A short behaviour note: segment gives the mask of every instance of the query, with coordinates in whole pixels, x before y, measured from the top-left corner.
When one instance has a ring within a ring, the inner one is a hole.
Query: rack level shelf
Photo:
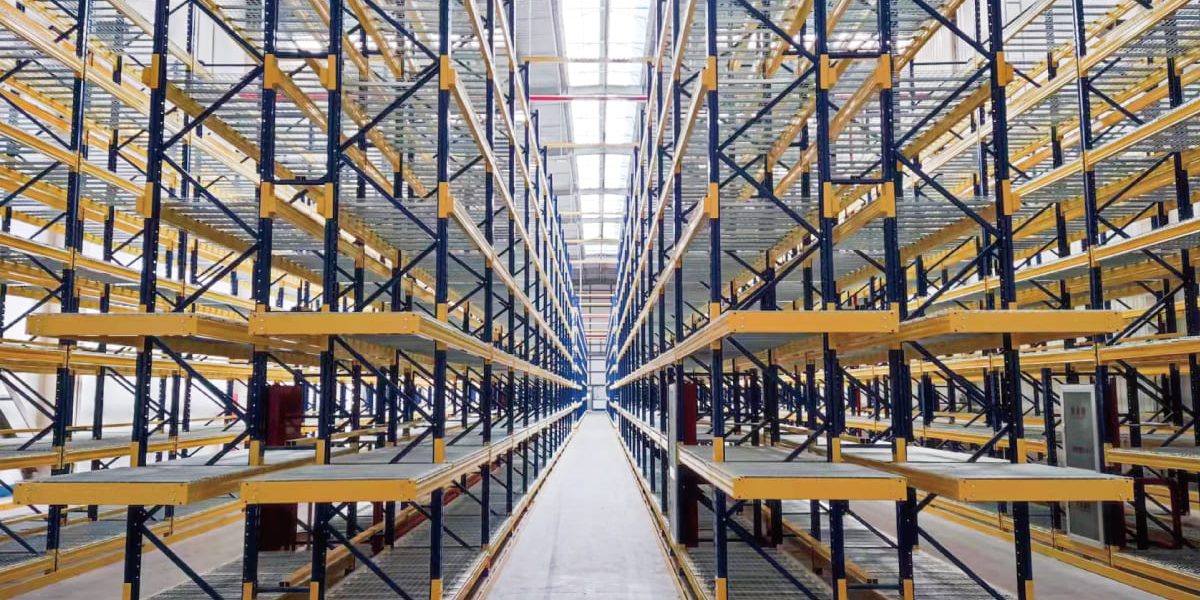
[[[1172,469],[1195,473],[1200,473],[1200,447],[1188,446],[1170,447],[1110,448],[1106,450],[1105,457],[1107,463],[1136,466],[1142,466],[1160,469]]]
[[[124,467],[62,475],[17,484],[13,496],[15,503],[31,505],[84,505],[95,504],[125,506],[142,505],[148,506],[161,505],[182,506],[235,491],[242,480],[266,472],[300,466],[313,460],[313,452],[305,450],[280,450],[266,452],[263,465],[247,465],[248,454],[227,457],[215,465],[204,465],[205,456],[135,467]]]
[[[398,462],[390,462],[402,449],[398,447],[386,447],[366,452],[348,453],[333,457],[331,465],[310,465],[258,475],[240,482],[240,496],[245,504],[276,504],[285,503],[414,501],[424,497],[434,490],[447,486],[462,476],[468,475],[567,415],[572,409],[563,409],[530,426],[517,429],[511,435],[493,428],[491,443],[485,444],[478,432],[452,439],[444,448],[445,463],[433,463],[433,445],[429,438],[409,449]]]
[[[547,370],[517,358],[449,324],[424,314],[409,312],[261,312],[251,315],[249,322],[249,334],[257,339],[287,340],[300,346],[315,345],[324,338],[332,336],[352,338],[380,347],[394,348],[420,354],[430,354],[434,344],[443,344],[450,352],[451,362],[476,363],[488,361],[568,387],[576,387],[574,383]]]
[[[900,463],[891,462],[888,448],[845,448],[842,453],[847,461],[903,476],[911,487],[955,500],[970,502],[1010,502],[1125,501],[1133,499],[1133,479],[1082,469],[1027,463],[1012,463],[995,459],[966,462],[967,454],[944,452],[926,455],[909,451],[909,461]]]
[[[765,447],[726,447],[725,461],[719,462],[713,461],[711,448],[703,446],[685,446],[679,453],[680,462],[731,497],[740,500],[765,499],[797,500],[802,499],[827,500],[900,500],[906,496],[904,477],[860,465],[808,460],[783,461],[788,452],[780,449]]]

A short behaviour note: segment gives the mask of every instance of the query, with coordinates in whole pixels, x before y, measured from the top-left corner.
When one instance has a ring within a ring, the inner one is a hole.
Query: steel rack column
[[[710,302],[708,311],[710,320],[716,320],[722,312],[722,297],[720,203],[720,107],[718,85],[718,17],[719,1],[706,0],[706,62],[702,75],[705,79],[708,141],[707,172],[708,180],[703,209],[709,221],[709,282]],[[725,458],[725,426],[723,380],[723,341],[715,341],[710,348],[710,414],[714,462],[723,462]],[[713,495],[715,565],[715,594],[717,600],[726,600],[728,593],[727,501],[725,493],[714,488]]]
[[[521,396],[522,426],[528,426],[531,410],[531,387],[528,373],[522,375]],[[533,444],[532,437],[526,439],[522,445],[521,489],[523,494],[528,492],[530,473],[530,449]],[[522,350],[523,358],[528,361],[533,357],[530,317],[527,310],[523,316],[522,333]],[[526,172],[530,172],[530,159],[532,122],[528,121],[524,124],[523,133],[524,137],[523,158]],[[528,246],[523,251],[523,293],[528,297],[531,289],[531,264]],[[524,190],[523,221],[524,226],[527,232],[531,224],[530,197],[530,185],[526,185]],[[526,102],[529,102],[529,64],[525,63],[522,73]],[[535,171],[532,186],[535,198],[540,188],[540,179]],[[536,120],[538,112],[534,111],[530,120]]]
[[[1053,387],[1053,371],[1049,368],[1041,368],[1038,384],[1043,405],[1042,412],[1046,451],[1045,458],[1047,464],[1054,466],[1058,465],[1057,446],[1056,414]],[[1062,529],[1062,507],[1058,502],[1050,503],[1052,529],[1058,531]],[[1134,398],[1131,403],[1136,405],[1136,398]],[[954,413],[954,407],[950,406],[950,411]]]
[[[505,401],[507,417],[507,432],[511,437],[515,428],[516,411],[518,406],[516,399],[516,384],[514,371],[510,368],[507,372],[506,379]],[[516,123],[516,82],[518,75],[518,64],[509,59],[507,72],[508,78],[505,102],[509,123]],[[514,448],[510,445],[505,452],[505,500],[506,514],[512,515],[514,508]],[[507,298],[507,350],[509,354],[516,356],[516,304],[514,291],[509,287]],[[515,167],[517,160],[515,130],[511,130],[507,145],[508,149],[507,173],[509,198],[516,200],[516,186]],[[507,267],[510,274],[516,274],[516,228],[517,214],[509,211],[507,231]],[[515,0],[506,0],[505,5],[507,21],[511,27],[515,20]],[[515,48],[515,40],[506,29],[505,45]],[[528,144],[528,134],[524,143]]]
[[[328,67],[333,73],[326,72],[323,79],[327,99],[326,156],[323,202],[318,207],[324,221],[322,265],[322,295],[321,310],[325,312],[338,312],[341,295],[338,262],[340,233],[339,210],[341,150],[343,8],[343,0],[329,0],[328,38]],[[329,336],[320,355],[320,392],[315,460],[317,464],[329,464],[331,456],[331,440],[336,418],[335,404],[338,386],[335,336]],[[311,538],[312,554],[309,588],[311,599],[320,600],[324,598],[327,590],[326,554],[329,541],[329,527],[335,511],[329,503],[316,503],[314,507]]]
[[[1172,161],[1176,206],[1180,220],[1185,220],[1193,218],[1194,212],[1187,169],[1184,162],[1183,153],[1177,151],[1172,153]],[[1181,79],[1182,69],[1177,65],[1175,57],[1168,57],[1166,63],[1169,107],[1176,108],[1184,103],[1183,86]]]
[[[813,16],[814,48],[819,63],[816,75],[815,106],[817,141],[815,150],[818,168],[819,247],[821,299],[824,310],[839,310],[839,297],[833,262],[833,230],[836,223],[836,200],[833,189],[830,128],[831,114],[830,91],[835,83],[831,75],[827,7],[825,0],[814,2]],[[828,333],[823,333],[822,338],[823,369],[825,381],[825,400],[827,461],[841,462],[841,436],[844,420],[844,405],[840,371],[836,350]],[[830,501],[828,510],[831,576],[835,600],[845,600],[848,596],[848,584],[845,563],[843,519],[848,507],[846,501]]]
[[[482,443],[486,446],[491,445],[492,413],[494,386],[492,361],[485,358],[480,386],[479,408]],[[494,331],[494,320],[493,263],[490,259],[485,262],[483,287],[484,299],[483,338],[487,344],[499,347]],[[481,501],[480,544],[483,551],[487,553],[490,543],[490,521],[491,505],[490,478],[491,462],[480,466]],[[496,217],[494,179],[491,175],[491,166],[488,162],[484,193],[485,205],[484,234],[488,247],[495,247],[494,222]],[[486,74],[485,109],[485,134],[489,152],[494,151],[495,86],[493,69],[489,67]],[[495,51],[495,1],[486,0],[486,41],[488,54]]]
[[[1100,233],[1101,207],[1099,203],[1094,162],[1089,158],[1095,142],[1092,127],[1092,114],[1090,98],[1092,87],[1092,78],[1080,65],[1088,56],[1088,37],[1086,16],[1082,0],[1072,0],[1072,7],[1078,111],[1080,154],[1083,167],[1080,172],[1083,188],[1085,234],[1083,247],[1090,257],[1103,241]],[[1108,366],[1098,361],[1094,368],[1093,383],[1098,404],[1101,408],[1096,416],[1099,440],[1108,440],[1107,416],[1111,402],[1108,396]],[[1121,504],[1105,503],[1103,507],[1102,532],[1102,543],[1113,544],[1121,537],[1125,525],[1114,522],[1121,510]],[[1105,306],[1101,264],[1097,261],[1091,261],[1088,271],[1089,309],[1102,310]],[[1091,340],[1096,345],[1104,344],[1106,335],[1096,335]],[[1018,417],[1012,425],[1014,429],[1022,425]],[[1015,433],[1010,428],[1010,437]]]
[[[731,417],[733,422],[730,433],[736,434],[740,433],[740,424],[743,420],[743,411],[741,374],[738,367],[736,358],[731,360],[731,369],[729,379],[729,390],[727,394],[731,405]]]
[[[533,123],[538,118],[535,110],[530,120],[525,122],[523,128],[524,145],[521,151],[526,173],[530,172],[531,134]],[[522,425],[529,426],[531,388],[528,374],[522,374],[521,399]],[[523,494],[528,492],[530,469],[530,453],[531,439],[526,439],[522,446],[521,490]],[[527,361],[532,359],[532,340],[530,334],[530,316],[527,312],[523,315],[522,332],[522,356]],[[530,293],[530,278],[531,264],[528,246],[522,251],[523,292],[527,297]],[[528,183],[524,187],[523,222],[525,230],[529,230],[531,219],[530,203],[531,187]],[[529,101],[529,62],[522,64],[521,73],[526,106]],[[532,188],[535,198],[540,190],[540,180],[535,170],[532,184]]]
[[[386,380],[380,376],[377,389],[376,424],[385,423],[384,430],[376,436],[376,448],[395,446],[398,440],[398,427],[403,413],[400,409],[400,404],[408,401],[399,394],[403,359],[399,351],[393,351],[390,364],[386,370]],[[393,270],[393,278],[398,278],[397,284],[390,289],[388,307],[393,312],[401,311],[405,308],[404,289],[406,284],[400,275],[403,263],[403,253],[398,253]],[[398,198],[403,198],[404,186],[401,173],[398,169],[393,178],[393,195]],[[394,512],[395,502],[387,502],[385,506],[385,512]],[[384,535],[390,544],[393,538]]]
[[[896,146],[893,83],[894,39],[891,0],[878,0],[876,12],[879,40],[879,109],[881,144],[880,177],[880,197],[876,200],[885,204],[883,224],[884,235],[885,297],[887,308],[897,310],[901,320],[907,318],[907,277],[900,253],[899,233],[895,206],[901,185],[900,176],[896,167],[896,153],[901,150]],[[904,349],[901,345],[888,350],[890,412],[892,416],[892,450],[894,463],[907,462],[907,446],[913,441],[912,430],[910,372]],[[905,600],[914,598],[913,552],[919,535],[916,490],[910,486],[906,488],[906,498],[896,503],[898,572],[901,596]],[[877,395],[872,401],[874,413],[879,411],[879,400]],[[919,288],[923,277],[919,266],[917,279]]]
[[[804,401],[806,414],[805,425],[808,429],[815,432],[819,428],[816,415],[820,401],[820,394],[817,382],[817,371],[815,362],[811,359],[806,361],[804,373]],[[820,539],[819,501],[811,500],[810,505],[813,522],[812,533],[816,538]]]
[[[890,413],[892,420],[892,446],[894,463],[907,462],[907,448],[913,442],[912,421],[912,407],[909,366],[903,348],[889,350]],[[912,555],[918,539],[918,516],[916,490],[909,485],[906,498],[896,503],[897,535],[897,545],[901,591],[904,599],[912,599],[914,592],[913,565]]]
[[[165,153],[165,139],[167,56],[170,0],[156,0],[154,7],[151,66],[144,75],[150,91],[150,110],[147,134],[147,151],[145,196],[139,200],[139,209],[143,222],[141,268],[139,287],[139,304],[142,311],[148,313],[155,312],[157,301],[157,277],[161,208],[163,190],[162,169]],[[140,343],[135,360],[135,382],[130,463],[132,467],[142,467],[146,461],[148,437],[148,411],[150,407],[150,388],[152,378],[154,339],[146,336]],[[127,510],[123,579],[123,597],[127,600],[135,600],[140,597],[140,585],[144,524],[148,517],[145,506],[131,505]]]
[[[435,313],[438,321],[449,322],[448,305],[449,220],[454,208],[449,186],[450,118],[451,90],[454,84],[455,75],[451,57],[451,0],[438,0],[438,27],[439,81],[437,107],[437,200],[435,298]],[[434,349],[432,441],[434,463],[445,463],[445,415],[447,395],[447,349],[439,342]],[[444,507],[443,492],[440,488],[432,492],[429,506],[430,534],[430,600],[440,600],[442,596]],[[492,294],[489,288],[485,294]]]
[[[386,423],[385,432],[378,435],[376,443],[377,448],[396,446],[398,439],[398,426],[402,413],[399,409],[400,402],[408,402],[398,393],[400,389],[401,357],[399,351],[394,351],[392,357],[392,362],[386,373],[386,381],[380,377],[376,394],[376,412],[376,427],[380,421]],[[383,538],[385,546],[393,547],[396,537],[396,513],[397,505],[395,501],[383,502],[383,519],[384,523]],[[389,306],[392,311],[400,311],[403,307],[402,287],[399,283],[392,288]],[[394,189],[396,197],[402,197],[403,186],[401,178],[397,175],[397,184]],[[396,269],[399,270],[403,261],[397,260]]]
[[[1180,271],[1183,276],[1181,284],[1184,294],[1185,330],[1188,336],[1192,337],[1200,335],[1200,291],[1197,287],[1195,268],[1191,256],[1191,251],[1183,248],[1180,252]],[[1193,353],[1189,355],[1189,375],[1191,398],[1200,398],[1200,355]],[[1200,422],[1196,422],[1197,416],[1196,404],[1193,400],[1192,417],[1192,427],[1193,439],[1196,445],[1200,447]],[[1189,504],[1184,502],[1184,510],[1189,510]],[[1186,480],[1186,474],[1181,472],[1181,479]]]
[[[656,423],[660,431],[667,433],[667,419],[674,414],[675,407],[668,407],[670,368],[666,366],[658,372],[658,416]],[[661,115],[664,102],[663,80],[661,65],[647,64],[647,81],[654,91],[654,110],[647,108],[646,112],[651,118],[647,123],[647,129],[653,131],[653,118]],[[652,451],[659,455],[659,477],[661,484],[659,497],[660,511],[665,515],[669,509],[669,494],[667,487],[671,467],[667,451],[652,445]],[[657,163],[653,180],[655,193],[651,198],[649,207],[658,206],[665,183],[665,136],[656,147]],[[657,299],[657,352],[664,352],[667,347],[667,306],[664,286]],[[665,228],[660,221],[657,228],[657,268],[652,280],[656,280],[665,270],[667,257]],[[654,13],[653,46],[657,50],[661,48],[664,31],[664,0],[655,1]],[[654,214],[653,208],[649,213]]]
[[[276,104],[277,94],[274,83],[274,72],[268,75],[264,70],[261,101],[260,144],[258,202],[259,209],[258,230],[259,243],[253,267],[252,295],[258,312],[269,312],[271,300],[271,270],[275,193],[274,189]],[[248,461],[252,465],[263,464],[265,445],[265,403],[269,383],[267,371],[268,353],[256,348],[251,357],[251,376],[248,382],[248,401],[247,412],[250,445]],[[258,552],[262,505],[250,504],[245,509],[243,539],[242,598],[249,600],[257,594]],[[265,0],[263,8],[263,52],[265,68],[278,68],[275,56],[279,15],[279,0]]]
[[[675,444],[683,443],[685,427],[683,405],[685,382],[684,363],[681,359],[672,366],[672,381],[675,387],[674,401],[671,405],[670,414],[674,422],[676,434]],[[679,247],[683,225],[683,194],[682,161],[675,161],[672,171],[672,247]],[[673,345],[678,346],[684,339],[684,327],[683,270],[676,267],[673,271]],[[682,92],[681,73],[673,68],[670,82],[672,95],[671,108],[671,130],[676,140],[682,127]],[[681,30],[681,12],[680,1],[671,1],[671,55],[683,52]],[[673,454],[668,459],[677,476],[672,492],[682,503],[685,475],[679,467],[677,455]],[[681,527],[673,532],[675,544],[682,544],[686,542]]]
[[[1005,61],[1003,6],[999,0],[986,0],[990,78],[990,93],[992,126],[993,188],[996,209],[997,259],[1000,283],[1000,309],[1016,308],[1016,295],[1012,216],[1018,208],[1018,200],[1012,188],[1009,159],[1007,97],[1007,86],[1013,78],[1013,68]],[[1026,459],[1021,387],[1022,377],[1019,354],[1010,333],[1002,335],[1003,371],[997,395],[993,397],[992,406],[1007,408],[1007,414],[1000,413],[1001,418],[1007,421],[1010,461],[1022,464]],[[1012,513],[1018,596],[1021,600],[1032,599],[1034,595],[1029,508],[1029,502],[1012,502]],[[1081,124],[1090,118],[1081,113]],[[1099,278],[1098,268],[1092,277]]]
[[[93,418],[91,430],[91,437],[95,440],[103,439],[103,420],[105,397],[105,384],[107,367],[100,367],[96,373],[96,382],[93,394]],[[99,519],[99,506],[90,504],[87,509],[88,520],[95,521]],[[108,284],[106,284],[106,294],[101,298],[100,307],[101,312],[108,312]],[[92,471],[103,468],[102,460],[96,459],[91,462]],[[49,525],[48,523],[47,532],[49,540]],[[185,410],[185,423],[188,416]]]
[[[544,262],[543,239],[541,233],[545,217],[545,208],[541,201],[545,195],[553,193],[549,185],[550,180],[545,170],[546,159],[542,149],[537,144],[537,140],[541,140],[540,113],[535,110],[533,122],[533,137],[535,141],[532,151],[540,159],[535,166],[535,200],[539,203],[540,211],[534,214],[533,234],[536,239],[534,250],[534,264]],[[533,448],[533,479],[537,479],[545,462],[545,438],[540,430],[531,437]],[[533,387],[533,415],[535,422],[541,419],[544,413],[545,400],[544,393],[545,387],[543,382],[535,378],[532,383]],[[538,312],[542,310],[541,298],[544,290],[544,283],[540,272],[535,269],[532,274],[532,286],[529,292],[534,299],[534,310]],[[540,364],[547,349],[542,328],[534,328],[534,343],[533,352],[534,362]],[[538,183],[547,178],[545,184]]]
[[[1135,517],[1134,538],[1136,546],[1140,551],[1149,547],[1148,533],[1148,518],[1145,485],[1143,479],[1145,472],[1143,465],[1132,465],[1130,469],[1130,476],[1134,478],[1134,497],[1133,504]],[[1130,447],[1136,448],[1141,446],[1141,428],[1140,387],[1138,381],[1139,374],[1135,368],[1126,367],[1124,371],[1126,386],[1126,399],[1128,407],[1127,417],[1129,425]],[[1059,512],[1056,505],[1052,514],[1055,518],[1055,529],[1059,528]],[[1051,448],[1047,439],[1047,449]]]
[[[340,169],[341,160],[340,141],[341,136],[342,20],[341,0],[330,0],[329,41],[328,51],[333,60],[329,68],[333,69],[332,81],[326,76],[327,115],[326,170],[324,181],[324,201],[319,207],[324,220],[321,310],[325,312],[339,312],[340,289],[338,264],[340,231],[339,219]],[[333,429],[334,411],[338,386],[335,341],[332,336],[327,339],[320,360],[320,395],[317,442],[317,464],[328,464],[330,460],[330,437]]]
[[[77,256],[83,253],[84,224],[80,209],[83,185],[81,169],[73,163],[68,171],[66,205],[63,213],[64,225],[64,246],[68,253],[68,259],[63,267],[58,290],[61,313],[74,313],[79,311],[80,303],[76,267]],[[75,409],[76,379],[69,361],[74,342],[60,341],[67,359],[56,371],[56,384],[51,441],[57,459],[51,470],[52,476],[69,472],[71,466],[64,462],[65,446],[69,439]],[[73,78],[69,137],[67,144],[73,160],[82,162],[86,153],[84,138],[86,117],[90,92],[85,71],[76,71]],[[88,54],[88,43],[92,25],[92,0],[79,0],[75,13],[74,47],[76,60],[85,61]],[[48,510],[45,549],[53,564],[57,565],[60,542],[60,531],[64,515],[64,505],[51,505]],[[103,386],[103,370],[96,383],[98,388]]]

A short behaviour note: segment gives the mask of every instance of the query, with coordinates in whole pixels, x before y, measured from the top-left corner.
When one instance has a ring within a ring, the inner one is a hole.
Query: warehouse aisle
[[[487,597],[491,599],[623,598],[660,600],[679,596],[667,561],[659,545],[651,516],[639,497],[638,484],[625,461],[619,442],[603,413],[588,412],[521,524],[507,553],[499,565]]]

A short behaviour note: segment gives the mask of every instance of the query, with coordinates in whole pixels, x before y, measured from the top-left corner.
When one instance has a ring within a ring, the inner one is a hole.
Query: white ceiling
[[[611,286],[633,148],[640,118],[646,62],[635,59],[644,58],[649,37],[652,0],[534,0],[517,6],[518,45],[523,57],[563,57],[567,61],[531,63],[530,92],[540,116],[543,143],[550,147],[550,166],[578,276],[583,286]]]
[[[565,57],[558,62],[540,61],[531,63],[530,92],[539,115],[543,143],[549,147],[549,162],[571,252],[592,356],[603,356],[604,337],[616,274],[616,257],[633,149],[643,106],[646,63],[643,59],[649,45],[653,0],[530,0],[517,6],[518,49],[523,57]],[[591,383],[603,383],[602,367]]]

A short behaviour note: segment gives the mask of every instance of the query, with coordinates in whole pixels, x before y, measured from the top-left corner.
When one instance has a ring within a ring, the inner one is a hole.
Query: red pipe
[[[565,102],[581,100],[599,100],[646,101],[648,96],[642,95],[531,95],[528,99],[532,102]]]

